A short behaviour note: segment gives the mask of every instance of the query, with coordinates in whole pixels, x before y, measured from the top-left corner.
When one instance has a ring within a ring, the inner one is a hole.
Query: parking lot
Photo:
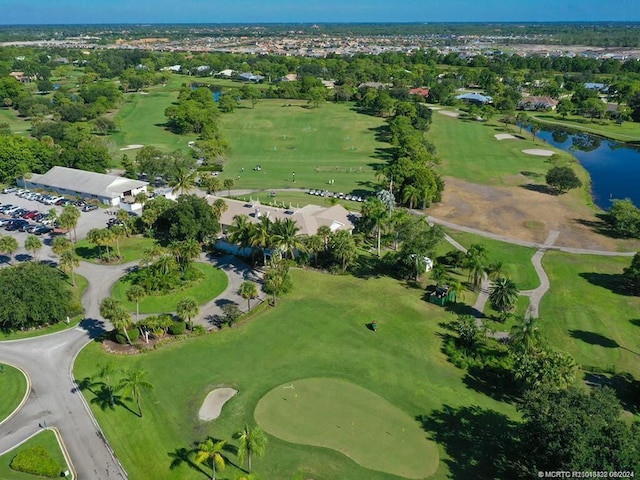
[[[82,212],[76,229],[78,240],[84,239],[88,231],[94,228],[105,228],[111,215],[106,214],[107,210],[103,208],[98,208],[97,210]],[[0,207],[9,204],[23,208],[30,211],[35,210],[46,213],[53,209],[61,214],[63,207],[61,206],[43,204],[37,201],[17,196],[15,192],[11,193],[0,193]],[[7,231],[3,225],[0,229],[0,234],[13,236],[18,241],[19,249],[14,253],[13,258],[18,261],[23,261],[31,258],[31,253],[26,251],[24,244],[26,238],[30,233],[18,231],[19,230]],[[46,234],[39,237],[43,244],[43,248],[38,253],[39,260],[46,260],[57,261],[57,256],[53,254],[50,247],[52,238],[50,234]],[[0,213],[0,218],[11,218],[10,216]],[[109,211],[117,210],[115,207],[111,207]],[[31,225],[37,223],[29,220],[28,220]]]

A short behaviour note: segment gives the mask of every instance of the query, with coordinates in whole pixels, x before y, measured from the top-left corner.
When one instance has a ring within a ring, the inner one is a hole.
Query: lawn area
[[[0,390],[2,393],[0,396],[0,423],[13,412],[23,399],[27,390],[27,381],[23,373],[16,368],[5,364],[0,364],[1,371],[0,374]],[[0,478],[3,478],[0,474]]]
[[[31,129],[31,125],[29,121],[23,119],[18,117],[16,111],[12,109],[0,108],[0,123],[7,123],[9,126],[12,133],[26,134]]]
[[[123,237],[119,241],[122,259],[120,263],[127,263],[133,261],[140,260],[143,256],[144,250],[154,245],[157,241],[151,238],[139,236]],[[76,242],[76,253],[83,259],[95,263],[100,263],[100,252],[105,250],[84,239]],[[110,247],[111,256],[117,252],[115,244]]]
[[[0,331],[0,341],[11,340],[15,340],[25,338],[29,338],[59,332],[77,326],[84,317],[82,313],[70,319],[69,325],[64,320],[53,325],[46,326],[41,328],[24,331],[18,331],[9,333]],[[75,275],[76,287],[72,287],[74,298],[77,302],[80,302],[83,295],[88,286],[88,280],[84,277],[76,273]]]
[[[618,276],[632,261],[627,257],[602,257],[586,255],[574,255],[549,251],[543,257],[543,265],[550,278],[551,288],[541,301],[541,330],[554,346],[572,355],[579,364],[633,374],[636,379],[640,378],[640,298],[617,293],[615,286]]]
[[[277,191],[275,196],[270,195],[270,190],[264,190],[247,195],[243,195],[237,198],[241,200],[246,201],[258,199],[264,205],[271,205],[279,207],[288,208],[290,205],[296,208],[310,204],[319,205],[327,207],[333,205],[332,200],[328,198],[319,196],[311,195],[307,193],[290,191]],[[362,204],[361,202],[349,201],[342,199],[336,199],[336,203],[341,205],[350,211],[360,211]],[[226,195],[224,188],[220,193]]]
[[[41,477],[20,472],[11,469],[9,465],[14,457],[19,453],[29,448],[40,446],[44,448],[61,467],[63,471],[69,469],[55,434],[52,430],[45,430],[32,437],[24,443],[16,448],[0,456],[0,477],[4,480],[31,480],[45,477]],[[73,474],[65,478],[72,479]]]
[[[420,479],[430,476],[437,470],[439,461],[437,446],[425,438],[424,432],[413,418],[378,395],[346,381],[329,378],[309,378],[278,386],[265,395],[258,403],[255,414],[258,424],[269,433],[288,442],[329,448],[343,453],[365,468],[394,474],[402,477]]]
[[[289,187],[326,189],[337,192],[369,191],[378,183],[375,175],[374,166],[383,162],[374,157],[376,149],[389,146],[375,140],[375,129],[384,124],[382,119],[356,113],[351,104],[326,103],[315,109],[307,108],[305,101],[263,99],[253,108],[239,108],[233,113],[221,116],[221,127],[231,146],[228,152],[229,161],[224,174],[236,180],[235,188],[284,188]],[[252,170],[257,165],[262,167],[261,171]],[[333,186],[327,183],[334,179]],[[295,172],[295,185],[293,181],[293,172]]]
[[[550,163],[544,162],[546,158],[522,153],[523,149],[541,148],[556,151],[562,158],[571,159],[567,153],[556,149],[537,138],[534,143],[530,134],[524,131],[520,134],[517,128],[511,126],[505,127],[496,120],[481,122],[459,118],[452,118],[434,111],[432,125],[426,137],[436,146],[437,155],[442,161],[440,170],[443,175],[450,176],[481,184],[503,186],[523,184],[521,172],[527,172],[527,176],[544,175],[550,167]],[[523,139],[496,140],[495,135],[501,133],[510,133],[514,135],[522,135]]]
[[[625,142],[635,142],[640,141],[640,123],[632,122],[626,122],[619,124],[613,121],[603,121],[604,124],[594,122],[584,117],[576,115],[570,115],[564,118],[555,113],[545,112],[527,112],[530,117],[543,123],[562,126]]]
[[[520,290],[527,290],[536,288],[540,284],[539,279],[531,262],[531,259],[535,253],[536,249],[511,244],[483,237],[469,233],[456,231],[448,229],[446,233],[466,248],[468,248],[473,244],[480,244],[485,246],[487,250],[487,256],[490,263],[499,261],[503,263],[505,271],[509,276],[517,285]]]
[[[255,424],[253,413],[259,400],[276,387],[306,378],[331,377],[365,389],[395,406],[411,418],[420,418],[426,430],[425,437],[438,439],[439,467],[432,479],[445,480],[454,469],[461,478],[493,478],[493,453],[483,440],[488,435],[501,435],[517,417],[513,406],[496,401],[466,385],[463,380],[465,373],[451,365],[441,351],[440,323],[455,318],[452,314],[423,300],[424,289],[409,288],[402,283],[386,277],[361,279],[346,275],[334,276],[311,271],[293,270],[294,291],[280,300],[276,308],[267,308],[251,320],[215,333],[172,344],[148,354],[115,356],[105,353],[98,343],[89,344],[79,355],[73,372],[77,380],[95,376],[99,365],[111,360],[116,368],[140,367],[148,371],[147,378],[156,388],[144,394],[142,402],[144,416],[140,418],[123,408],[104,411],[96,404],[91,407],[131,478],[178,479],[200,479],[205,474],[182,460],[195,441],[201,441],[210,435],[237,445],[231,434],[246,423]],[[399,480],[397,476],[364,468],[336,450],[292,443],[270,436],[265,458],[254,458],[254,471],[262,478],[300,478],[366,480]],[[221,417],[210,423],[199,422],[197,412],[208,391],[221,386],[235,387],[239,393],[225,405]],[[230,463],[224,474],[228,478],[237,478],[241,472]],[[374,333],[365,326],[375,318],[379,329]],[[238,463],[231,448],[225,454],[228,460]],[[85,390],[89,403],[94,395]]]
[[[159,296],[149,296],[140,301],[139,307],[140,313],[147,313],[152,314],[174,312],[179,301],[183,298],[188,297],[192,297],[201,305],[206,303],[213,299],[223,292],[227,288],[228,280],[226,274],[221,270],[209,264],[201,263],[194,263],[195,268],[202,272],[203,278],[195,282],[188,287],[170,294]],[[132,311],[135,311],[135,303],[127,301],[126,292],[130,285],[125,276],[116,283],[112,290],[112,296],[122,301],[125,306]]]

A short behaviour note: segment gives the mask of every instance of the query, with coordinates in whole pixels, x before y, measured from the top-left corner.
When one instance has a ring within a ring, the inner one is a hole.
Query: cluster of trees
[[[77,314],[81,308],[74,299],[65,277],[61,272],[51,266],[36,262],[28,262],[0,270],[0,329],[7,331],[22,330],[57,323],[67,317]]]
[[[636,207],[630,199],[614,200],[611,207],[606,216],[607,222],[614,233],[623,237],[640,238],[640,208]]]

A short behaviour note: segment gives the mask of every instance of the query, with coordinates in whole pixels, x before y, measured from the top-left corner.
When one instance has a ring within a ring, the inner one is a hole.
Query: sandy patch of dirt
[[[526,149],[521,151],[524,153],[536,156],[542,156],[547,157],[552,156],[555,152],[545,149]]]
[[[451,111],[445,110],[438,110],[437,113],[447,116],[455,118],[459,117],[459,113]]]
[[[494,135],[497,140],[516,139],[518,138],[511,134],[501,133],[500,134],[496,134]]]
[[[545,193],[544,189],[528,188],[521,186],[498,187],[475,184],[447,176],[443,199],[440,204],[434,204],[428,211],[429,215],[466,226],[516,239],[543,243],[551,230],[556,230],[560,232],[556,245],[578,248],[612,250],[634,250],[637,244],[607,237],[597,232],[592,225],[601,223],[593,209],[587,206],[577,204],[577,199],[569,194],[558,196]]]
[[[121,148],[120,147],[120,151],[124,151],[128,150],[139,149],[144,147],[144,145],[140,144],[131,144]]]
[[[237,390],[230,388],[219,388],[210,392],[205,399],[199,411],[199,416],[200,420],[207,421],[214,420],[220,416],[224,404],[237,394]]]

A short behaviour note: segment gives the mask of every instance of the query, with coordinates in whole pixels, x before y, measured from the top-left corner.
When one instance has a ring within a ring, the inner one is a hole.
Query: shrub
[[[182,321],[175,321],[168,329],[170,334],[175,335],[180,335],[185,333],[186,329],[186,323]]]
[[[61,476],[62,468],[42,446],[36,446],[22,451],[13,458],[10,464],[10,468],[24,473],[51,478],[56,478]]]
[[[114,336],[114,341],[120,344],[127,344],[128,342],[127,338],[121,331],[117,331]],[[133,328],[130,330],[128,330],[128,335],[132,343],[139,339],[140,333],[138,328]]]
[[[192,330],[192,334],[198,336],[202,335],[206,333],[206,329],[201,325],[195,325]]]

